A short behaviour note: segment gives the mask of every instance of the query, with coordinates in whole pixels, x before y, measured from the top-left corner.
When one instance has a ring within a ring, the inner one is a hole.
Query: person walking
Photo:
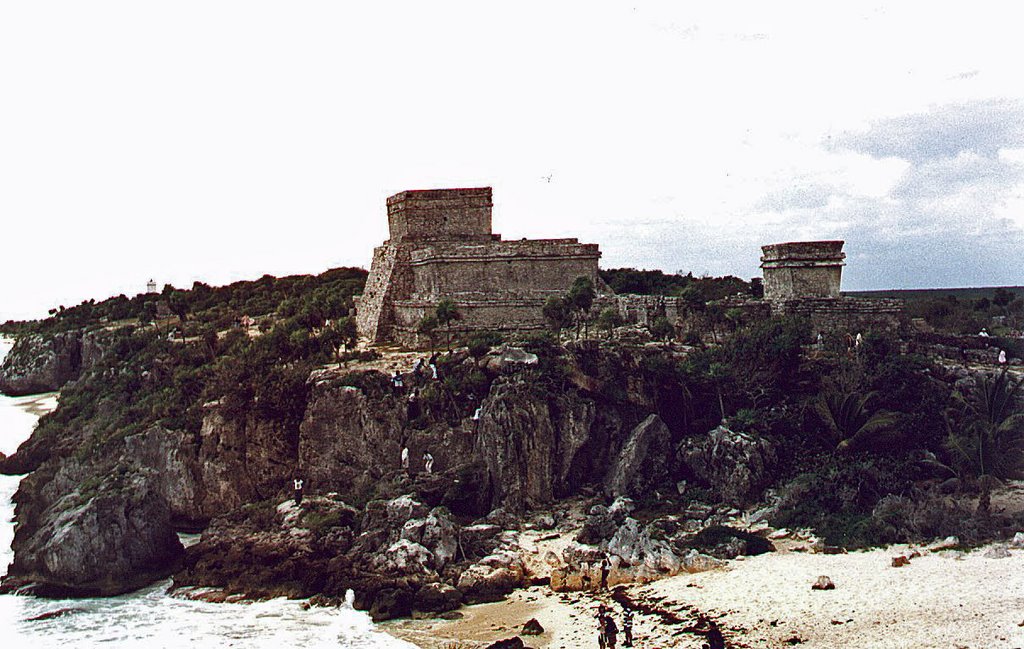
[[[606,613],[605,612],[605,607],[602,603],[598,609],[597,615],[596,615],[599,633],[598,638],[598,642],[600,649],[606,649],[607,643],[605,620]]]
[[[297,477],[293,480],[294,494],[294,501],[296,506],[299,506],[301,503],[303,495],[303,485],[304,483],[302,479]]]

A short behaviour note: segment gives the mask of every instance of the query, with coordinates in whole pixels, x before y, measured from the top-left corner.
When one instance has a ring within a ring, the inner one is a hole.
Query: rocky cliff
[[[8,589],[30,583],[42,594],[110,594],[127,590],[172,571],[183,554],[173,531],[206,527],[202,542],[187,551],[178,584],[259,595],[339,595],[353,587],[379,618],[403,613],[414,607],[445,607],[455,602],[491,599],[530,579],[504,532],[517,529],[522,517],[564,498],[593,493],[647,498],[657,490],[670,494],[686,467],[675,458],[682,432],[669,426],[677,406],[664,379],[651,374],[652,360],[672,353],[659,348],[601,349],[590,346],[538,362],[537,355],[500,349],[478,359],[463,351],[441,359],[442,380],[408,372],[400,389],[382,372],[329,368],[311,373],[301,422],[261,418],[259,409],[229,410],[217,401],[204,406],[199,431],[191,432],[154,424],[137,431],[104,431],[92,421],[81,427],[47,426],[1,468],[34,470],[18,492],[16,560],[6,581]],[[302,508],[286,508],[293,475],[305,478],[310,498]],[[643,574],[685,569],[681,556],[644,564]],[[434,472],[425,472],[422,457],[427,450],[435,457]],[[402,448],[410,449],[410,468],[401,468]],[[622,533],[646,543],[637,528]]]
[[[19,337],[0,367],[0,392],[12,396],[19,396],[58,390],[70,381],[77,379],[85,368],[91,367],[103,354],[103,333],[93,332],[71,331],[52,335],[32,334]]]

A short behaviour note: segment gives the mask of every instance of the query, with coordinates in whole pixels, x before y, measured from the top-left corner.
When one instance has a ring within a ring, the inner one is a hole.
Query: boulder
[[[536,618],[532,618],[525,623],[521,632],[524,635],[539,635],[543,634],[545,630]]]
[[[461,605],[463,597],[462,592],[450,585],[438,582],[433,582],[422,585],[413,597],[413,607],[417,610],[427,612],[446,612],[456,609]]]
[[[523,649],[525,646],[521,638],[517,637],[498,641],[487,646],[485,649]]]
[[[20,585],[31,584],[31,592],[45,596],[110,596],[132,591],[171,574],[185,552],[171,524],[170,511],[159,490],[154,471],[139,471],[134,473],[114,474],[100,480],[89,481],[34,516],[23,518],[16,531],[14,545],[15,559],[4,582],[6,588],[16,588]],[[54,478],[59,483],[72,476],[81,467],[65,466],[66,475]],[[32,510],[35,505],[24,503],[24,493],[18,506]]]
[[[811,589],[814,590],[830,590],[835,589],[835,585],[831,579],[827,576],[822,575],[818,577],[816,581],[812,584]]]
[[[621,450],[615,458],[609,470],[605,480],[606,491],[614,496],[628,495],[636,497],[644,496],[669,477],[669,459],[671,455],[671,434],[667,426],[657,414],[651,414],[630,432]]]
[[[430,573],[435,559],[428,549],[420,544],[411,542],[405,539],[400,539],[389,546],[382,552],[373,557],[373,565],[379,571],[388,575],[421,575]]]
[[[749,504],[771,480],[777,460],[774,446],[770,441],[753,434],[731,430],[724,426],[719,426],[706,435],[687,438],[680,444],[677,455],[679,461],[693,477],[716,492],[726,502],[739,506]]]
[[[447,565],[454,560],[458,549],[458,526],[452,521],[445,508],[434,508],[425,520],[423,530],[421,544],[430,551],[433,557],[435,570],[441,571]]]

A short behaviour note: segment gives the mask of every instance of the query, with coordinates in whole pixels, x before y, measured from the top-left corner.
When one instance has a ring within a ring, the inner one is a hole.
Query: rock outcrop
[[[738,505],[747,504],[772,478],[772,471],[776,462],[775,448],[768,440],[753,434],[731,430],[724,426],[719,426],[706,435],[686,438],[678,449],[678,460],[694,479],[710,488],[727,502]]]
[[[32,334],[19,337],[0,367],[0,392],[12,396],[19,396],[54,391],[79,377],[84,369],[91,367],[103,354],[103,346],[100,333],[74,331],[50,335]]]
[[[650,492],[653,488],[668,478],[671,458],[671,434],[667,426],[657,414],[652,414],[631,431],[622,449],[612,465],[606,480],[607,491],[614,496],[628,495],[640,496]]]
[[[170,522],[170,511],[158,488],[154,471],[139,471],[128,474],[116,474],[103,483],[81,478],[83,468],[74,461],[66,461],[47,486],[72,482],[76,487],[34,517],[29,518],[30,525],[20,524],[16,531],[14,544],[15,558],[3,583],[4,591],[22,589],[42,596],[111,596],[134,590],[172,573],[184,551]],[[26,496],[34,491],[19,491],[19,515],[40,506]],[[31,484],[36,475],[26,478]]]

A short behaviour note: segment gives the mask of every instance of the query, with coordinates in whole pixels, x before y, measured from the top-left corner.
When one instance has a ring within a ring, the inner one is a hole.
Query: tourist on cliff
[[[303,494],[303,480],[297,477],[293,480],[294,494],[294,501],[297,507],[301,504]]]
[[[393,387],[399,392],[404,388],[404,383],[403,379],[401,375],[398,371],[395,371],[392,378]]]
[[[425,471],[427,474],[431,474],[433,468],[434,460],[433,456],[428,452],[430,451],[425,451],[423,457]]]
[[[1007,362],[1007,358],[1005,350],[1000,350],[999,352],[998,359],[998,363],[1001,365],[1005,365]]]
[[[404,446],[401,452],[401,466],[403,470],[408,470],[409,466],[409,450],[407,446]]]

